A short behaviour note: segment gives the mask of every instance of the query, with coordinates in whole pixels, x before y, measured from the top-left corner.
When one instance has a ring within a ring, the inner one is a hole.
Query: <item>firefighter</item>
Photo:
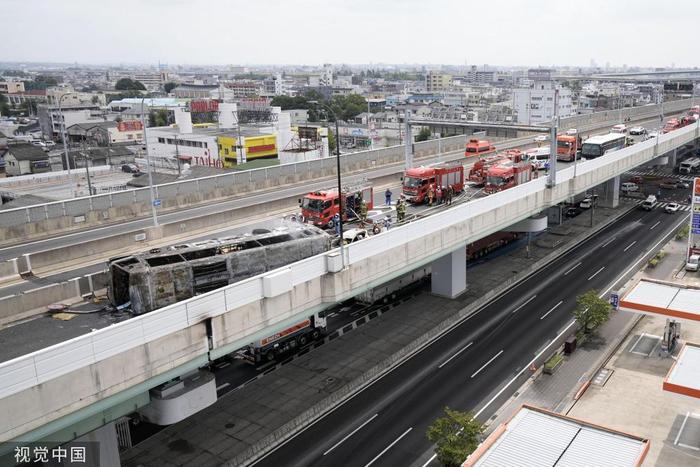
[[[430,185],[427,195],[428,195],[428,205],[431,206],[432,206],[434,197],[435,197],[435,193],[433,185]]]
[[[447,204],[450,205],[452,204],[452,199],[454,195],[454,189],[452,185],[449,185],[447,189]]]
[[[436,191],[436,204],[440,205],[443,201],[443,195],[444,195],[443,191],[442,186],[437,186]]]
[[[391,225],[391,219],[390,215],[388,215],[384,218],[384,222],[383,220],[385,230],[387,231],[390,229]]]
[[[405,219],[406,207],[404,199],[400,199],[397,204],[397,222],[401,222]]]
[[[360,218],[363,223],[366,222],[368,209],[366,204],[364,200],[361,200],[360,205]]]
[[[387,206],[391,205],[391,201],[392,193],[390,189],[388,187],[385,193],[385,203]]]
[[[340,216],[337,212],[333,217],[333,222],[336,235],[340,235]]]

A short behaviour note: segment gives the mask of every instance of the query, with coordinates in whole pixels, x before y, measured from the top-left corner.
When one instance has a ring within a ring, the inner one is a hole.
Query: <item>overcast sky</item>
[[[0,61],[37,61],[98,63],[241,64],[401,63],[503,65],[561,65],[588,66],[593,58],[598,64],[690,67],[700,65],[694,39],[700,26],[700,1],[615,0],[244,0],[1,0],[6,17],[2,23],[3,39],[0,43]]]

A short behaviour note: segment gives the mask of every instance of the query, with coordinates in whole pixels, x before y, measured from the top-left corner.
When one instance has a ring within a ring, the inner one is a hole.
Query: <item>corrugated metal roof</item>
[[[634,311],[649,312],[647,307],[653,307],[661,309],[670,310],[669,314],[673,314],[673,312],[679,312],[684,315],[677,315],[687,319],[700,320],[700,290],[682,287],[671,284],[663,284],[644,280],[640,280],[622,299],[624,303],[621,307],[627,310]],[[664,314],[661,310],[655,312]]]
[[[636,465],[645,448],[644,440],[620,433],[612,432],[558,415],[538,411],[524,406],[507,425],[505,430],[473,465],[481,467],[540,467],[547,466],[578,467],[615,466],[624,467]]]
[[[684,346],[678,357],[674,366],[665,380],[669,383],[693,389],[700,390],[700,347],[688,344]]]

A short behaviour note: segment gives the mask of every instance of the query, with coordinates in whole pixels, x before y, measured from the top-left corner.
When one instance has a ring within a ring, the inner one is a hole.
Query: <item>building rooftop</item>
[[[108,128],[112,128],[117,126],[117,121],[105,121],[103,122],[97,122],[77,123],[68,127],[67,130],[76,129],[88,130],[95,127]]]
[[[649,440],[530,406],[524,405],[509,422],[498,427],[470,456],[461,467],[500,467],[504,466],[533,467],[553,466],[564,467],[615,466],[640,466],[649,449]]]
[[[38,147],[30,144],[13,144],[8,146],[8,151],[13,157],[19,161],[35,161],[44,160],[48,159],[48,154]]]
[[[658,281],[640,280],[631,290],[620,299],[620,309],[635,312],[690,320],[695,321],[700,321],[700,289],[689,286]]]
[[[668,373],[663,382],[663,390],[672,392],[700,399],[700,346],[692,343],[686,343],[682,348],[675,362]]]

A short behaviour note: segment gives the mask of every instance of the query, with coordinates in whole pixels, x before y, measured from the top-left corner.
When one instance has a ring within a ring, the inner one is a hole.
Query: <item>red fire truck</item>
[[[484,190],[485,193],[489,194],[505,190],[512,187],[525,183],[533,179],[535,172],[531,163],[520,158],[515,159],[495,165],[488,169],[486,184]]]
[[[469,181],[473,182],[478,185],[484,185],[486,182],[486,176],[489,168],[502,162],[505,162],[509,160],[520,159],[522,158],[522,152],[517,149],[511,149],[509,150],[492,155],[480,158],[472,167],[469,173]]]
[[[360,211],[361,200],[364,200],[368,210],[373,209],[373,189],[371,185],[367,184],[351,187],[347,187],[343,189],[342,196],[339,196],[337,189],[322,190],[308,193],[300,202],[301,212],[306,221],[323,228],[325,227],[334,228],[334,215],[340,212],[341,197],[342,198],[343,210],[343,221],[351,220],[357,217]]]
[[[420,204],[427,201],[427,195],[430,185],[436,186],[449,187],[451,184],[456,193],[461,193],[464,188],[464,167],[459,163],[442,163],[425,167],[411,168],[405,171],[403,179],[402,193],[410,203]]]
[[[487,140],[470,139],[466,145],[465,152],[465,157],[468,157],[490,153],[495,151],[495,147]]]

